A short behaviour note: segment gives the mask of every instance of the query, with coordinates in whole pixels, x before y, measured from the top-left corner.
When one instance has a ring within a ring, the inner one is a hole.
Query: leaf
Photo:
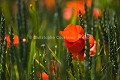
[[[70,80],[75,80],[75,79],[70,70],[68,71],[69,79]]]
[[[35,60],[38,65],[40,65],[46,72],[46,68],[36,59]]]
[[[56,59],[58,63],[61,64],[60,60],[58,58],[52,50],[47,46],[51,53],[51,54],[55,59],[55,61]]]
[[[35,44],[36,46],[36,41],[34,39],[31,41],[31,45],[29,57],[28,60],[29,58],[28,63],[28,78],[29,78],[32,66],[32,64],[33,64],[36,52],[36,48]]]
[[[2,64],[0,64],[0,69],[2,72]]]

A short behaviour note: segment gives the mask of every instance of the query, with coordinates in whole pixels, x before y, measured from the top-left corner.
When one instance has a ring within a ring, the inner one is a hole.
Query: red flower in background
[[[48,10],[51,10],[55,8],[55,0],[45,0],[45,3]]]
[[[72,12],[73,12],[73,16],[74,14],[77,18],[79,15],[79,9],[83,17],[85,13],[84,4],[85,3],[84,0],[79,0],[77,1],[69,1],[66,3],[66,7],[63,11],[63,18],[67,20],[70,20],[72,16]],[[86,3],[89,8],[91,7],[92,1],[93,0],[86,0]],[[71,9],[72,11],[70,11]],[[68,19],[68,17],[69,17],[69,18]]]
[[[71,19],[72,15],[72,8],[66,8],[62,11],[64,12],[63,17],[64,19],[69,20]]]
[[[5,36],[6,42],[7,46],[6,44],[7,48],[10,48],[10,37],[7,33]],[[19,43],[19,39],[17,35],[14,35],[13,40],[14,45],[17,47]]]
[[[73,16],[74,14],[77,18],[78,16],[79,9],[81,13],[84,17],[85,12],[84,8],[84,4],[83,0],[79,1],[69,1],[66,3],[66,7],[63,11],[63,15],[64,19],[69,20],[70,18],[71,20],[72,14],[73,12]],[[67,16],[66,14],[67,12]],[[69,15],[69,19],[68,18]],[[70,11],[71,10],[73,11]]]
[[[72,18],[72,14],[76,16],[74,17],[78,17],[79,15],[79,9],[81,13],[84,18],[85,13],[84,2],[85,4],[84,0],[80,0],[76,1],[72,0],[74,1],[68,1],[66,2],[66,6],[63,11],[63,18],[66,20],[70,20]],[[99,16],[101,16],[101,10],[97,8],[93,8],[93,15],[95,19],[98,19]],[[86,0],[86,4],[88,8],[91,8],[92,0]]]
[[[41,76],[42,80],[49,80],[49,79],[48,75],[44,72],[42,72]]]
[[[86,0],[87,6],[88,7],[90,8],[92,4],[92,0]]]
[[[14,40],[13,42],[16,47],[17,47],[19,43],[19,39],[17,35],[14,35],[13,41]]]
[[[99,16],[101,16],[101,10],[97,8],[94,8],[93,11],[93,16],[96,18],[94,19],[98,19]]]
[[[19,38],[16,34],[15,36],[14,34],[13,41],[14,46],[18,47],[19,43]],[[5,36],[7,47],[8,48],[10,48],[10,37],[7,33]],[[23,38],[22,41],[24,43],[27,41],[26,38]],[[0,40],[2,40],[1,37]]]
[[[78,17],[79,9],[81,13],[84,17],[85,12],[84,7],[84,1],[82,0],[78,1],[73,1],[67,2],[67,6],[68,8],[72,8],[75,16]]]
[[[7,33],[5,36],[7,47],[8,48],[10,48],[10,37]]]
[[[78,59],[82,61],[83,59],[84,61],[84,57],[85,43],[85,38],[84,31],[82,27],[78,25],[71,24],[67,26],[64,30],[65,31],[61,31],[59,32],[61,36],[62,35],[63,36],[65,44],[69,51],[70,52],[72,53],[72,57],[73,59],[78,60]],[[95,41],[93,36],[89,34],[88,33],[89,38],[90,48],[90,56],[94,56],[94,55],[96,51],[96,41]]]

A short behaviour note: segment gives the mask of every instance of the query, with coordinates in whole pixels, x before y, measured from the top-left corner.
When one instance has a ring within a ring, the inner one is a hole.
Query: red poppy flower
[[[64,30],[65,31],[60,31],[59,33],[63,36],[65,43],[66,47],[68,48],[69,52],[71,52],[73,56],[74,59],[77,52],[79,55],[80,53],[79,58],[81,54],[82,55],[81,51],[83,50],[85,45],[85,41],[83,37],[84,37],[84,31],[82,27],[78,25],[71,24],[67,26]]]
[[[41,75],[42,79],[43,80],[49,80],[49,79],[48,75],[44,72],[43,71]]]
[[[62,11],[64,12],[63,17],[65,20],[70,20],[72,16],[72,8],[66,8]]]
[[[45,3],[48,10],[53,10],[55,7],[55,0],[45,0]]]
[[[71,8],[73,11],[75,16],[78,17],[79,9],[81,13],[84,17],[85,12],[84,7],[84,1],[82,0],[80,1],[70,1],[66,3],[66,7],[69,8]]]
[[[97,8],[94,8],[93,11],[93,16],[96,18],[94,19],[98,19],[99,16],[101,16],[101,10]]]
[[[14,45],[17,47],[19,43],[19,40],[17,35],[14,35],[13,40]],[[7,47],[8,48],[10,48],[10,37],[7,33],[5,36]]]
[[[19,39],[17,35],[14,35],[14,39],[13,37],[14,41],[13,42],[16,47],[17,47],[19,43]]]
[[[81,13],[84,18],[85,11],[84,6],[84,0],[79,0],[77,1],[69,1],[66,3],[66,7],[63,11],[63,18],[67,20],[70,20],[72,17],[72,12],[73,12],[73,16],[74,14],[77,18],[79,15],[79,9]],[[87,7],[89,7],[90,9],[92,2],[92,0],[86,0]],[[71,10],[72,10],[72,11],[71,11]]]
[[[90,8],[92,4],[92,0],[86,0],[87,6],[88,7]]]
[[[68,49],[69,52],[71,52],[72,56],[73,59],[78,60],[82,60],[80,61],[84,60],[84,57],[85,53],[84,55],[85,45],[85,38],[84,31],[82,27],[78,25],[71,24],[67,26],[64,30],[65,31],[60,31],[59,33],[63,36],[65,44]],[[94,55],[96,51],[96,41],[95,41],[93,36],[90,34],[88,34],[89,38],[90,48],[90,56],[94,56]]]
[[[5,37],[7,45],[7,48],[10,48],[10,37],[7,33],[5,36]]]

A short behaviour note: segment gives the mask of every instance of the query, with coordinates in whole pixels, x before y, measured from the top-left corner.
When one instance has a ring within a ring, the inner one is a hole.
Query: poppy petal
[[[7,44],[7,48],[10,48],[10,37],[7,33],[5,36],[5,37]]]
[[[89,38],[90,48],[94,45],[94,39],[93,35],[89,34],[88,33]]]
[[[67,20],[70,20],[72,16],[72,8],[65,8],[63,11],[63,18]]]
[[[84,31],[82,27],[78,25],[76,25],[76,29],[77,33],[82,34],[84,34]]]
[[[101,17],[101,10],[97,8],[94,8],[93,11],[93,15],[97,20],[100,15]]]
[[[94,41],[94,45],[93,45],[91,49],[90,47],[90,56],[94,56],[96,52],[96,41]]]
[[[72,59],[77,60],[83,61],[84,59],[84,52],[79,52],[81,53],[72,53]]]
[[[74,53],[82,52],[81,51],[85,46],[85,41],[82,39],[80,39],[74,43],[71,43],[65,40],[65,44],[67,47],[69,51],[69,52]]]
[[[62,31],[58,32],[63,36],[64,39],[70,42],[74,42],[78,40],[81,35],[74,32],[71,33],[71,31]]]
[[[69,42],[74,42],[81,38],[84,34],[84,31],[82,27],[78,25],[77,26],[74,24],[70,24],[63,30],[65,31],[61,31],[59,32],[63,37],[63,38]]]
[[[48,75],[44,72],[43,71],[41,75],[42,79],[43,80],[49,80],[49,79]]]
[[[87,2],[87,7],[89,7],[90,9],[92,2],[92,0],[86,0]]]
[[[14,45],[17,47],[19,43],[19,39],[17,35],[14,35]]]

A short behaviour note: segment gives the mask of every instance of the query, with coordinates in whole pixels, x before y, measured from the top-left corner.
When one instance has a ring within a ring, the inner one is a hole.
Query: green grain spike
[[[6,53],[6,48],[5,35],[5,19],[3,13],[1,16],[1,25],[0,36],[2,40],[0,40],[0,62],[1,66],[0,73],[0,79],[1,79],[5,78],[6,72],[6,55],[5,51]]]

